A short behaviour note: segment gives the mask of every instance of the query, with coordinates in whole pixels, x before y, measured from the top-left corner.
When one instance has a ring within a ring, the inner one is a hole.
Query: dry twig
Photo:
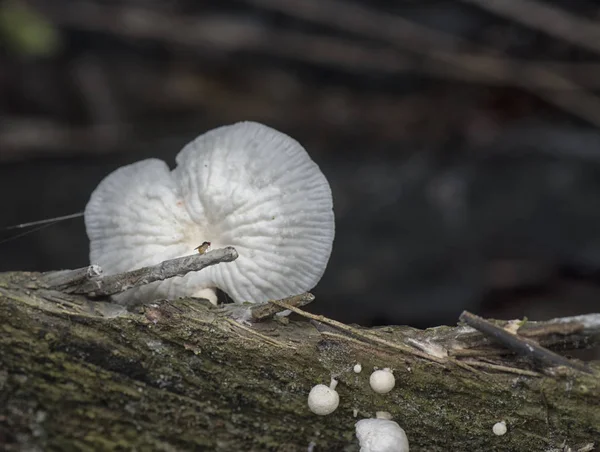
[[[272,303],[267,302],[267,303],[256,305],[251,308],[252,321],[259,322],[271,318],[276,314],[285,310],[282,306]],[[288,306],[301,307],[305,306],[314,301],[315,298],[313,294],[309,293],[304,293],[302,294],[293,296],[280,300],[279,301]]]
[[[542,365],[551,366],[564,366],[584,372],[591,373],[590,368],[570,360],[547,349],[528,339],[512,333],[480,317],[465,311],[460,315],[460,320],[484,334],[492,338],[506,347],[522,355],[530,357]]]
[[[49,288],[68,293],[85,294],[91,297],[107,296],[122,292],[131,288],[178,276],[182,276],[193,271],[198,271],[209,266],[224,262],[231,262],[238,257],[237,251],[232,247],[228,247],[211,251],[203,255],[195,254],[165,261],[153,266],[145,267],[128,272],[105,276],[99,276],[99,267],[93,266],[74,270],[48,273],[42,277]]]

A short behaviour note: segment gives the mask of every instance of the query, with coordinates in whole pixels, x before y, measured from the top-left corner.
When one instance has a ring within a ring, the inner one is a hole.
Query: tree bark
[[[309,451],[359,451],[353,428],[356,421],[385,410],[405,429],[413,451],[510,451],[591,450],[600,438],[600,362],[589,363],[590,374],[567,368],[539,369],[525,358],[519,358],[469,327],[441,327],[422,331],[404,326],[353,330],[378,339],[379,343],[320,323],[277,318],[250,325],[233,320],[227,313],[192,298],[158,302],[131,312],[107,302],[45,288],[39,273],[0,273],[0,450],[138,450]],[[548,324],[526,323],[527,337],[556,350],[600,343],[600,332],[572,322],[562,328]],[[339,380],[340,407],[331,415],[322,417],[312,414],[307,407],[307,394],[316,383],[328,384],[332,376]],[[369,376],[374,367],[394,369],[396,388],[384,396],[370,390]],[[431,354],[432,360],[405,353],[384,344],[414,345]],[[505,420],[509,431],[502,437],[492,434],[492,425]],[[360,362],[364,371],[356,375],[352,368]]]

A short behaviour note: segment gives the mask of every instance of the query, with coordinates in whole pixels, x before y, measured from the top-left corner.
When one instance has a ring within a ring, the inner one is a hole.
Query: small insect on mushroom
[[[385,368],[382,370],[377,370],[372,373],[369,380],[371,388],[376,392],[380,394],[385,394],[389,392],[394,388],[395,384],[395,378],[392,372],[389,368]]]
[[[328,386],[321,384],[314,386],[311,390],[308,397],[308,405],[310,410],[314,413],[322,416],[331,414],[336,410],[339,404],[339,396],[335,389],[337,385],[337,380],[331,379],[330,385]]]
[[[205,254],[208,250],[211,245],[211,242],[205,241],[199,246],[193,249],[196,250],[197,250],[199,254]]]

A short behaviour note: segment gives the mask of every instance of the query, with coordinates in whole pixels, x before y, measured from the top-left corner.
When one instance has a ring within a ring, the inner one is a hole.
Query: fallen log
[[[359,450],[354,429],[355,421],[385,410],[406,430],[412,451],[590,451],[600,440],[600,363],[571,361],[578,366],[544,367],[465,324],[420,330],[400,325],[370,329],[338,324],[326,318],[305,314],[313,319],[275,317],[254,323],[235,321],[228,310],[219,309],[197,299],[166,300],[148,304],[132,312],[101,298],[72,293],[63,286],[60,291],[53,288],[47,275],[20,272],[0,274],[0,450],[148,450],[307,451]],[[506,330],[557,352],[600,345],[600,314],[544,322],[492,322]],[[308,410],[307,397],[312,385],[329,383],[331,377],[338,379],[339,408],[329,416],[317,416]],[[377,394],[369,387],[369,375],[375,368],[393,368],[397,384],[389,394]],[[491,426],[503,420],[509,429],[504,436],[495,436]],[[286,306],[303,314],[298,308],[277,301],[275,312]],[[362,373],[352,371],[356,363],[362,364]],[[313,299],[301,296],[297,306]],[[97,271],[87,276],[96,279]]]

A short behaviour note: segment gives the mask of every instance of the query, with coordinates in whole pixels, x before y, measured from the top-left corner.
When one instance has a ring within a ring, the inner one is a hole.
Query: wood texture
[[[306,451],[312,443],[315,451],[359,450],[353,429],[357,419],[374,416],[376,411],[388,411],[407,433],[413,451],[484,450],[489,451],[582,449],[600,439],[600,363],[590,363],[591,375],[569,369],[542,370],[510,354],[466,326],[433,328],[423,331],[405,327],[353,328],[356,333],[320,328],[302,319],[264,321],[250,326],[233,321],[224,311],[190,299],[153,303],[134,313],[104,301],[97,301],[40,287],[41,274],[9,273],[0,275],[0,448],[6,450],[149,450]],[[434,345],[457,357],[459,349],[475,351],[464,362],[490,363],[487,369],[430,361],[361,339],[361,331],[391,343]],[[589,338],[574,345],[591,346],[599,339],[591,317],[564,322],[572,326],[563,330],[526,321],[522,328],[552,337],[554,349],[562,349],[571,333]],[[328,383],[332,376],[339,380],[340,407],[331,415],[319,418],[307,409],[307,395],[313,384]],[[376,367],[391,367],[396,375],[396,388],[386,396],[374,393],[368,385],[369,374]],[[509,432],[500,438],[492,433],[494,423],[505,420]],[[364,371],[356,375],[351,369],[359,361]],[[556,335],[566,339],[559,345]],[[575,321],[582,327],[571,328]]]

